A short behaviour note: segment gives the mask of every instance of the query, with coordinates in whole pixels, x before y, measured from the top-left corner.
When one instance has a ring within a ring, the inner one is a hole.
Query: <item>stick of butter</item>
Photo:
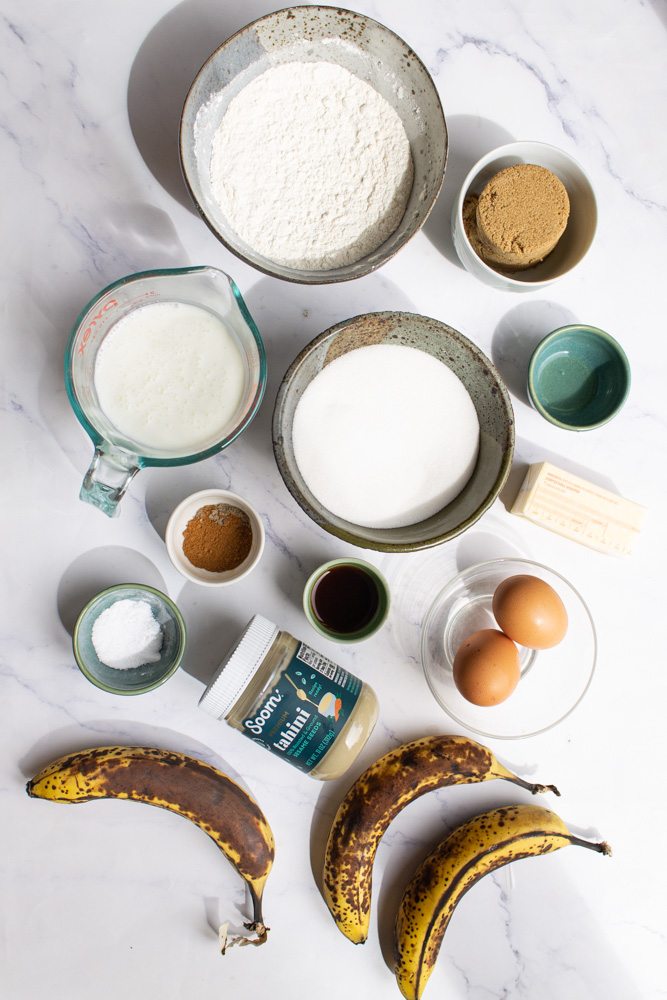
[[[603,553],[618,556],[629,556],[646,517],[647,509],[635,503],[559,468],[548,462],[530,465],[520,490],[510,512],[522,516],[563,536]]]

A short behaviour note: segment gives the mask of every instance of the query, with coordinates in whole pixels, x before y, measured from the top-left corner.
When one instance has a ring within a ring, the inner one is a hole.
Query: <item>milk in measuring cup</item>
[[[224,437],[242,401],[246,382],[246,370],[242,354],[232,333],[219,318],[202,307],[174,301],[152,303],[136,308],[120,319],[109,331],[98,352],[95,365],[94,382],[101,408],[117,430],[134,442],[151,449],[200,451]]]

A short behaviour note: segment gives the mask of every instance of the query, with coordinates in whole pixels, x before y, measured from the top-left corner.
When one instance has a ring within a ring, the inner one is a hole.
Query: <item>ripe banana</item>
[[[267,821],[256,802],[223,772],[193,757],[152,747],[108,746],[67,755],[53,762],[27,783],[29,796],[58,802],[77,803],[99,798],[129,799],[168,809],[190,820],[210,836],[247,884],[253,904],[253,920],[244,926],[258,937],[249,940],[254,944],[264,943],[268,930],[262,917],[262,893],[274,859],[274,838]]]
[[[466,737],[440,735],[424,738],[402,745],[387,753],[368,768],[351,787],[337,811],[328,839],[323,872],[323,897],[336,923],[343,934],[356,944],[365,943],[369,927],[372,887],[372,868],[379,843],[390,823],[405,806],[428,791],[446,786],[502,778],[536,794],[549,790],[560,795],[554,786],[528,783],[500,764],[489,749]]]
[[[500,808],[480,815],[453,830],[423,862],[408,885],[398,911],[395,930],[395,974],[400,991],[407,1000],[419,1000],[437,959],[444,934],[456,905],[468,889],[486,874],[517,859],[548,853],[571,844],[587,847],[606,855],[612,854],[607,842],[596,843],[582,840],[572,835],[559,817],[547,809],[531,804]]]

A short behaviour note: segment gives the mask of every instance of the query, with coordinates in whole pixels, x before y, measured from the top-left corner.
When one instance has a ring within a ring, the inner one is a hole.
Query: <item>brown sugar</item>
[[[550,170],[534,164],[520,164],[503,169],[490,180],[478,198],[471,196],[466,202],[476,201],[474,227],[472,225],[472,204],[468,204],[466,225],[466,207],[464,203],[464,223],[468,237],[479,256],[492,266],[509,271],[523,270],[540,262],[553,250],[566,228],[570,207],[567,192],[561,181]],[[474,229],[474,239],[470,232]]]

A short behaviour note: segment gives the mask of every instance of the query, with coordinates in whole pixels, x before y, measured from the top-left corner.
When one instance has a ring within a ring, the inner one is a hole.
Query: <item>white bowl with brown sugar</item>
[[[582,167],[568,154],[556,147],[541,142],[519,141],[493,149],[477,162],[465,179],[455,204],[452,216],[452,235],[456,251],[464,267],[477,278],[496,288],[512,291],[533,291],[549,285],[571,271],[582,261],[591,246],[597,226],[597,203],[591,183]]]

